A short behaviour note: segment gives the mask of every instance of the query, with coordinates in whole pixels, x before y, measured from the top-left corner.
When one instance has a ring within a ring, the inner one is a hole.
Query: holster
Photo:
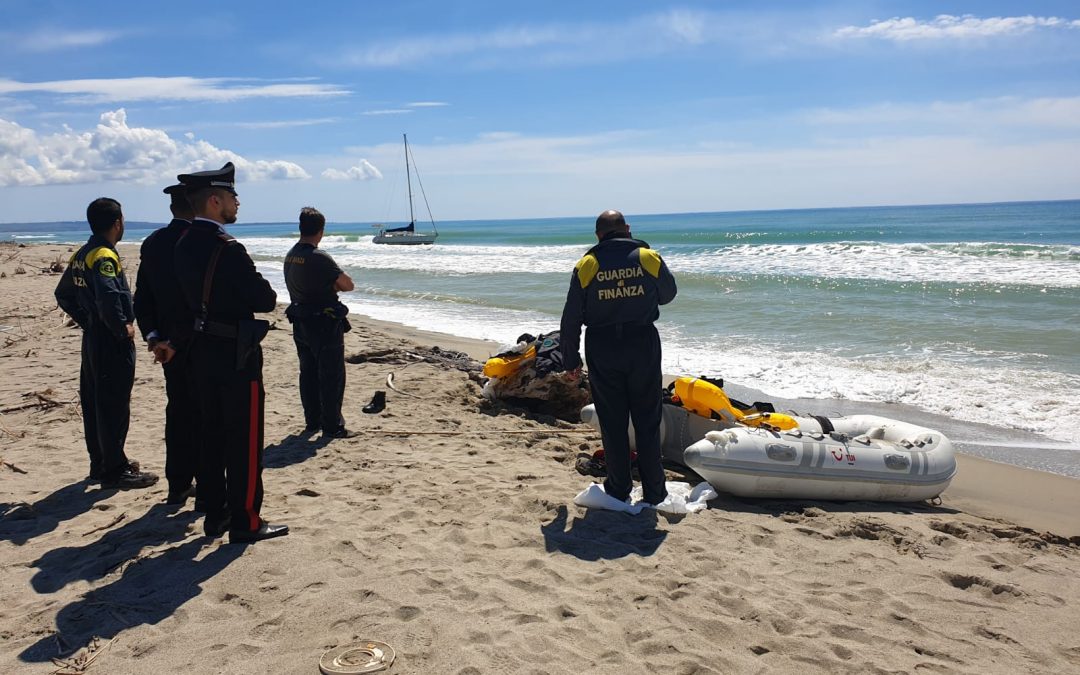
[[[251,355],[268,333],[270,324],[268,320],[256,319],[242,319],[237,322],[236,347],[236,369],[241,370],[245,367]]]
[[[343,332],[349,332],[351,325],[346,318],[349,312],[348,307],[342,303],[338,302],[333,305],[315,305],[300,303],[291,303],[286,309],[285,315],[291,323],[314,319],[339,320],[343,322]]]

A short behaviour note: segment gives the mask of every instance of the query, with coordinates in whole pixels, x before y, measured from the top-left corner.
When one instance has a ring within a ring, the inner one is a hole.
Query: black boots
[[[380,412],[385,409],[386,401],[386,395],[385,391],[380,390],[375,392],[375,393],[369,404],[368,404],[362,408],[362,412],[369,414],[375,414]]]

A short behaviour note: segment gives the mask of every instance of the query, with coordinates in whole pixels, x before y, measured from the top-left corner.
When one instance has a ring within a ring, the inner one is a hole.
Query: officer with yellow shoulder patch
[[[123,238],[124,222],[121,205],[114,199],[98,198],[87,207],[87,217],[92,233],[88,241],[72,257],[54,293],[59,305],[83,329],[81,353],[80,393],[86,446],[90,459],[90,482],[100,482],[104,489],[146,488],[156,483],[158,478],[155,474],[140,471],[137,463],[130,461],[124,451],[130,416],[130,396],[134,380],[135,358],[132,297],[115,245]]]
[[[597,243],[575,266],[561,320],[560,334],[564,368],[571,371],[581,368],[579,349],[581,326],[586,324],[585,349],[591,392],[600,424],[608,473],[604,485],[606,493],[622,501],[628,500],[632,486],[631,459],[628,430],[631,419],[634,425],[638,463],[644,501],[656,505],[667,497],[661,456],[660,429],[662,398],[661,345],[654,323],[659,317],[659,305],[667,304],[677,295],[676,281],[657,252],[646,243],[631,237],[629,226],[620,212],[608,209],[596,219]]]

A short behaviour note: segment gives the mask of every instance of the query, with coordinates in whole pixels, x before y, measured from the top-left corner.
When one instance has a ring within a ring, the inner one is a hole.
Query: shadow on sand
[[[224,545],[216,548],[200,560],[195,559],[208,541],[202,537],[196,537],[178,546],[171,547],[150,557],[139,559],[127,566],[120,578],[109,584],[93,590],[60,609],[56,617],[57,633],[45,636],[19,654],[19,658],[26,662],[40,663],[71,654],[87,644],[95,636],[108,640],[124,630],[141,625],[153,625],[172,615],[184,604],[201,593],[201,584],[216,575],[244,552],[245,547]]]
[[[318,450],[327,446],[332,438],[320,434],[317,438],[309,434],[290,434],[276,443],[266,446],[263,456],[263,468],[281,468],[300,463],[316,455]]]
[[[828,501],[805,499],[787,499],[741,498],[722,493],[716,498],[708,502],[709,510],[722,510],[730,512],[763,514],[778,517],[794,513],[800,513],[812,507],[831,514],[868,514],[887,513],[908,515],[915,514],[954,515],[962,512],[959,510],[925,501],[919,502]]]
[[[587,509],[583,517],[574,519],[567,530],[568,513],[567,506],[559,506],[555,520],[540,528],[545,540],[545,545],[548,552],[558,551],[588,561],[617,559],[630,555],[649,556],[655,553],[668,534],[664,531],[657,529],[658,516],[656,511],[647,508],[637,515],[598,509]]]
[[[102,578],[118,566],[136,557],[144,548],[180,541],[186,538],[188,526],[198,515],[190,510],[177,513],[177,507],[157,503],[141,516],[113,529],[96,539],[82,539],[86,545],[55,548],[47,552],[30,565],[40,570],[31,578],[31,586],[39,593],[54,593],[73,581],[80,580],[93,581]]]
[[[34,503],[0,504],[0,541],[8,541],[21,546],[36,537],[55,530],[60,524],[90,510],[96,503],[115,494],[116,490],[103,490],[93,486],[88,481],[84,480],[59,489]]]

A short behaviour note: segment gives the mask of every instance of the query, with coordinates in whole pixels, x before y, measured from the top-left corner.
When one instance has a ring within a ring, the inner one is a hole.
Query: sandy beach
[[[345,417],[358,437],[344,440],[304,439],[292,332],[280,306],[264,344],[266,389],[265,518],[291,526],[291,536],[246,547],[206,538],[192,509],[166,506],[164,482],[148,490],[109,492],[85,483],[88,467],[78,403],[79,333],[54,305],[52,261],[66,261],[72,246],[2,244],[0,250],[0,565],[0,673],[317,673],[320,655],[333,647],[377,639],[397,650],[391,673],[1080,673],[1080,480],[962,456],[957,478],[937,505],[751,500],[720,495],[702,512],[676,518],[649,512],[636,516],[578,508],[571,499],[590,482],[573,469],[578,456],[600,448],[599,435],[588,428],[483,403],[474,359],[482,360],[499,347],[354,316],[346,338],[347,374]],[[139,349],[127,453],[152,472],[163,473],[164,379],[148,353]],[[359,412],[393,372],[396,388],[379,416]],[[137,247],[119,247],[131,283],[135,277]]]

